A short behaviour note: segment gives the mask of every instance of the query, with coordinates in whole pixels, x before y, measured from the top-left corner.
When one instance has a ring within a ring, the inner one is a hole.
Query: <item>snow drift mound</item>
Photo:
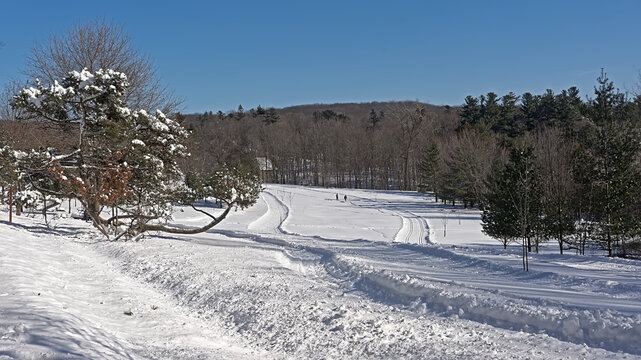
[[[453,282],[445,282],[418,280],[406,275],[400,276],[388,271],[375,269],[349,257],[333,254],[325,266],[334,276],[350,280],[352,286],[378,300],[403,304],[419,312],[432,311],[448,316],[452,316],[480,322],[507,329],[538,333],[543,332],[560,340],[604,348],[610,350],[641,354],[641,315],[628,316],[609,310],[575,310],[564,308],[559,304],[506,297],[497,291],[491,292],[462,286]]]

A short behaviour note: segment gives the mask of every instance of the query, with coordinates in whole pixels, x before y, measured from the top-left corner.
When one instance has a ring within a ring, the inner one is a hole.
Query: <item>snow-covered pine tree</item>
[[[85,69],[80,72],[74,71],[61,81],[45,86],[36,80],[35,87],[26,88],[14,97],[13,106],[22,110],[28,115],[41,121],[59,125],[76,139],[74,148],[62,154],[49,151],[40,153],[46,160],[39,166],[19,169],[27,175],[31,185],[43,192],[74,198],[80,201],[94,226],[107,236],[136,235],[149,230],[179,232],[195,232],[204,231],[221,221],[232,207],[251,205],[257,198],[260,186],[255,177],[248,175],[242,177],[226,168],[222,170],[229,181],[204,184],[211,187],[230,187],[218,190],[219,199],[229,207],[220,217],[210,216],[213,220],[203,227],[189,230],[169,228],[157,222],[171,216],[173,204],[193,197],[185,196],[191,190],[184,184],[184,177],[177,164],[178,159],[189,156],[183,142],[189,134],[182,126],[159,111],[152,115],[144,110],[132,111],[125,104],[125,95],[128,84],[125,74],[107,69],[92,73]],[[106,219],[101,216],[104,206],[117,207],[119,215]],[[49,178],[47,185],[33,183],[35,176]],[[126,230],[116,233],[118,229],[124,226]]]
[[[22,151],[16,151],[7,145],[0,146],[0,185],[2,188],[4,197],[9,188],[12,188],[15,207],[18,215],[23,211],[23,208],[34,210],[41,206],[42,213],[46,215],[47,210],[57,205],[61,202],[58,195],[58,186],[46,173],[26,171],[21,169],[36,169],[41,168],[43,164],[47,162],[51,155],[49,153],[50,149],[33,150],[28,152]],[[45,193],[40,189],[49,187],[49,191]]]

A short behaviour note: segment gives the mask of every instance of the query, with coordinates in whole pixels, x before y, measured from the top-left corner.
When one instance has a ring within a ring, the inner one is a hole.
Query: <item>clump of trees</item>
[[[260,190],[260,184],[250,172],[236,167],[222,167],[200,181],[203,185],[200,193],[189,187],[177,161],[188,156],[184,142],[188,135],[184,128],[158,110],[154,115],[142,110],[132,110],[126,106],[126,95],[129,84],[125,74],[109,69],[93,73],[85,69],[71,72],[64,79],[45,85],[36,80],[35,86],[23,89],[13,100],[12,106],[21,110],[29,118],[64,129],[64,134],[76,140],[68,149],[45,148],[33,149],[28,152],[15,151],[4,145],[0,152],[0,177],[4,185],[15,184],[22,195],[18,196],[24,203],[24,195],[38,192],[45,214],[48,207],[47,199],[75,199],[81,203],[88,218],[106,237],[135,236],[148,231],[160,231],[176,233],[194,233],[208,230],[220,222],[235,207],[244,208],[254,203]],[[227,205],[226,211],[217,216],[207,213],[212,220],[201,228],[181,229],[163,225],[160,221],[171,217],[173,204],[180,203],[193,205],[199,198],[213,196]],[[119,211],[112,216],[106,216],[103,210],[108,207]]]
[[[486,181],[488,190],[482,203],[483,231],[504,243],[520,240],[529,252],[534,242],[537,250],[539,242],[555,239],[562,254],[565,249],[573,249],[582,254],[586,252],[586,244],[603,250],[610,256],[641,255],[641,130],[641,96],[629,99],[615,88],[603,72],[599,78],[594,97],[585,103],[581,102],[572,90],[555,97],[548,91],[544,96],[530,97],[521,104],[521,110],[511,119],[528,119],[527,111],[538,114],[534,122],[505,122],[501,103],[495,117],[481,117],[481,122],[471,122],[464,116],[462,120],[463,126],[480,126],[479,131],[492,131],[498,136],[508,135],[507,145],[512,149],[507,163],[497,165]],[[532,127],[521,136],[518,131],[496,124],[511,124],[519,130],[524,123]],[[475,101],[467,97],[467,114]]]
[[[254,169],[241,162],[214,162],[187,177],[180,165],[188,157],[187,144],[190,133],[181,125],[182,116],[165,116],[176,111],[180,103],[160,83],[150,60],[136,51],[122,28],[101,21],[74,27],[62,36],[52,36],[48,43],[36,45],[28,59],[27,75],[32,79],[27,86],[11,83],[0,96],[0,129],[0,183],[3,201],[9,187],[15,190],[17,210],[29,207],[41,209],[46,218],[47,210],[67,199],[73,199],[81,204],[88,219],[107,237],[136,236],[148,231],[162,231],[176,233],[192,233],[205,231],[219,223],[233,208],[250,206],[257,198],[260,187]],[[210,221],[199,228],[177,228],[166,225],[175,204],[186,204],[209,216]],[[197,207],[198,200],[212,196],[226,207],[221,214],[215,215]],[[262,116],[273,116],[273,112],[267,111]],[[150,113],[146,109],[164,109]]]

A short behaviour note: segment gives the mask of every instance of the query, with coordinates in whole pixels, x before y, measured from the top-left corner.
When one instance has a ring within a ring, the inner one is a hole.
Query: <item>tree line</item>
[[[641,256],[641,96],[629,96],[616,88],[603,71],[597,80],[593,96],[582,102],[575,87],[556,95],[549,91],[541,95],[524,94],[520,99],[511,93],[499,99],[493,93],[477,98],[468,97],[460,112],[459,137],[493,138],[485,149],[499,149],[484,160],[458,156],[455,150],[449,161],[440,161],[433,155],[439,148],[426,150],[423,160],[423,172],[427,188],[444,198],[478,203],[482,211],[483,231],[499,240],[505,246],[512,241],[521,241],[525,255],[544,242],[556,241],[560,253],[569,249],[584,255],[586,248],[605,250],[609,256]],[[475,193],[470,167],[479,169],[481,191]],[[468,183],[463,189],[449,189],[455,178]]]
[[[430,105],[414,101],[380,103],[311,105],[280,109],[265,110],[260,107],[245,111],[241,104],[237,111],[185,115],[181,117],[186,127],[192,131],[190,146],[193,156],[182,164],[186,169],[197,171],[217,163],[233,160],[256,164],[256,157],[268,159],[271,167],[260,172],[264,181],[288,184],[375,189],[415,190],[419,186],[420,178],[418,167],[420,160],[420,150],[431,138],[444,136],[455,128],[458,116],[455,109]]]

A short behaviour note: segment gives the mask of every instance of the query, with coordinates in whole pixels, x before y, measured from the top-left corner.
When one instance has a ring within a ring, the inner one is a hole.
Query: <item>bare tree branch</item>
[[[79,25],[71,29],[63,36],[51,36],[48,42],[44,44],[37,44],[33,49],[27,60],[28,66],[27,75],[32,78],[40,78],[51,83],[55,80],[66,77],[70,71],[79,71],[86,67],[91,73],[101,69],[112,69],[126,74],[130,85],[126,98],[129,107],[136,109],[159,109],[166,113],[173,113],[180,109],[181,101],[175,98],[165,87],[161,85],[155,69],[149,57],[142,55],[133,48],[130,37],[126,34],[122,26],[117,26],[100,21]]]

